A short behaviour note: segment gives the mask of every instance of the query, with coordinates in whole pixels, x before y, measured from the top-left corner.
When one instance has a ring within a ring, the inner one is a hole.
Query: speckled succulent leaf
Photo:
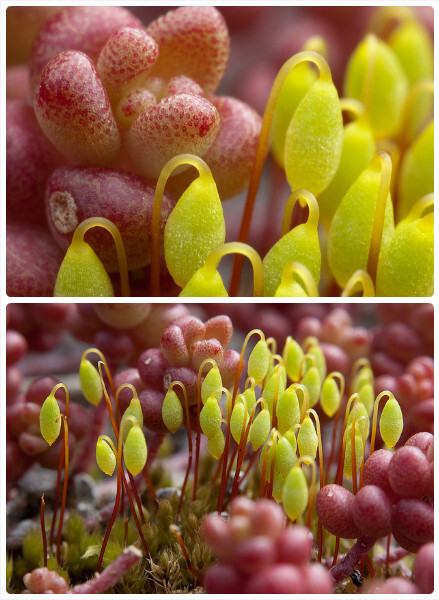
[[[102,384],[99,373],[95,366],[87,359],[84,357],[81,361],[79,369],[79,379],[82,391],[87,401],[95,406],[99,404],[103,396],[103,391]]]
[[[51,234],[59,246],[65,251],[78,224],[92,217],[99,215],[111,221],[120,231],[126,253],[129,270],[137,270],[150,263],[151,243],[151,223],[155,186],[142,178],[117,169],[66,166],[54,170],[48,180],[46,186],[46,207],[47,220]],[[115,245],[111,235],[100,227],[94,227],[86,233],[86,240],[95,250],[109,273],[119,273],[119,265]],[[163,253],[163,233],[166,220],[176,202],[169,193],[165,191],[161,207],[161,253]]]
[[[179,297],[228,297],[228,293],[225,287],[222,279],[220,273],[216,270],[200,267],[191,277],[180,293]]]
[[[389,398],[386,403],[382,411],[379,423],[381,437],[388,448],[394,447],[400,438],[403,428],[403,415],[398,402],[395,398]]]
[[[282,501],[284,509],[288,517],[293,521],[300,517],[305,510],[308,503],[308,488],[305,476],[301,468],[295,465],[291,470],[286,479],[283,487],[282,496]]]
[[[104,473],[111,476],[113,473],[116,466],[116,457],[113,451],[107,442],[99,438],[96,445],[96,460],[99,467]]]
[[[433,78],[434,56],[433,42],[429,33],[421,23],[413,19],[403,23],[393,32],[388,41],[389,45],[395,53],[406,75],[411,86],[419,81]],[[411,126],[412,131],[416,131],[421,123],[423,123],[432,110],[433,102],[431,95],[417,98],[413,109]]]
[[[117,105],[115,112],[116,121],[121,128],[128,130],[133,122],[144,112],[148,111],[149,108],[156,103],[156,99],[152,92],[144,88],[137,88],[123,97]]]
[[[310,417],[306,416],[302,421],[297,438],[297,443],[301,457],[307,456],[315,459],[318,446],[318,439],[315,427]],[[304,460],[305,464],[310,464],[308,460]]]
[[[278,377],[276,370],[267,378],[262,394],[266,401],[269,409],[270,415],[272,418],[273,411],[275,391]],[[285,391],[285,383],[286,379],[282,375],[279,378],[277,398]]]
[[[263,409],[255,418],[252,423],[250,430],[250,438],[254,451],[258,450],[265,442],[270,432],[271,422],[270,415],[268,409]]]
[[[346,71],[344,84],[346,96],[360,100],[365,105],[367,114],[372,130],[377,138],[391,137],[398,133],[401,123],[402,115],[409,88],[408,79],[394,51],[383,41],[376,38],[373,34],[369,34],[357,47],[352,54]]]
[[[171,158],[180,154],[188,153],[203,157],[217,135],[220,120],[218,112],[214,106],[206,99],[192,94],[183,93],[164,98],[156,104],[152,105],[132,123],[125,141],[127,153],[136,173],[151,180],[158,179],[162,169]],[[179,171],[190,167],[182,166]]]
[[[224,451],[225,443],[224,435],[220,427],[216,432],[215,435],[207,440],[207,449],[213,458],[218,459],[221,457]]]
[[[371,161],[376,151],[376,146],[372,130],[365,120],[361,120],[361,122],[357,121],[347,124],[343,131],[343,140],[342,151],[339,166],[332,180],[326,189],[318,197],[320,217],[320,222],[329,230],[331,221],[341,200],[352,184]]]
[[[212,366],[214,367],[210,368],[203,381],[201,385],[201,398],[204,405],[205,401],[213,394],[218,402],[221,398],[222,392],[219,388],[223,387],[222,386],[222,381],[221,374],[217,366]]]
[[[305,223],[295,227],[280,239],[268,252],[263,259],[264,275],[264,296],[273,296],[281,281],[282,272],[285,264],[292,261],[296,261],[302,263],[309,270],[317,285],[320,279],[321,257],[320,247],[317,229],[309,224]]]
[[[249,377],[253,377],[256,383],[257,384],[261,383],[268,371],[270,354],[266,341],[262,339],[258,341],[250,354],[248,361],[247,370]]]
[[[434,121],[431,121],[424,129],[414,141],[403,157],[398,180],[398,221],[406,217],[410,210],[419,199],[425,195],[434,191]]]
[[[141,428],[134,423],[129,432],[124,445],[123,456],[126,468],[133,476],[137,475],[142,470],[146,463],[147,455],[147,447],[145,437]]]
[[[102,82],[112,103],[116,102],[124,95],[136,88],[142,79],[146,77],[159,56],[159,48],[155,40],[142,29],[125,27],[118,30],[110,36],[102,49],[97,62],[97,71]]]
[[[230,430],[233,437],[238,445],[241,439],[241,434],[244,438],[245,434],[245,427],[247,426],[248,416],[247,410],[243,402],[239,399],[239,395],[235,403],[234,407],[232,411],[230,422]]]
[[[351,437],[349,432],[348,435],[345,452],[343,474],[348,479],[352,479],[352,466],[351,443]],[[360,470],[363,460],[363,455],[364,451],[362,435],[356,434],[355,437],[355,449],[356,473]]]
[[[43,437],[48,444],[51,445],[55,442],[59,435],[61,427],[61,417],[59,405],[54,395],[50,394],[43,403],[40,413],[40,430]]]
[[[223,201],[234,197],[245,189],[249,181],[254,159],[261,126],[261,117],[248,105],[232,97],[224,96],[213,96],[208,98],[218,111],[220,122],[217,134],[212,144],[203,157],[210,168],[217,185],[220,197]],[[192,170],[174,176],[169,183],[170,189],[176,197],[185,189],[193,179],[194,175]]]
[[[162,335],[160,343],[161,349],[167,360],[173,365],[183,366],[184,367],[189,366],[190,362],[190,357],[182,329],[176,324],[171,323],[165,330]]]
[[[286,341],[285,346],[283,352],[283,356],[286,369],[288,376],[293,382],[298,382],[300,377],[300,365],[304,355],[303,349],[298,342],[289,336]]]
[[[345,287],[351,275],[359,269],[367,270],[367,265],[376,205],[381,176],[381,171],[374,158],[369,165],[360,175],[349,189],[340,203],[332,220],[328,238],[328,260],[331,271],[340,287]],[[386,205],[381,251],[389,243],[394,231],[393,212],[393,205],[389,194]]]
[[[175,282],[183,288],[196,271],[201,268],[212,250],[224,243],[225,239],[225,224],[222,206],[214,180],[210,174],[205,174],[195,179],[180,198],[167,221],[165,229],[165,258],[168,269]]]
[[[369,418],[368,411],[365,405],[361,402],[355,404],[348,415],[347,426],[349,426],[352,422],[354,414],[354,407],[355,409],[355,415],[356,427],[358,427],[359,432],[366,440],[369,435],[370,423]],[[364,416],[364,419],[359,419]]]
[[[88,55],[93,62],[97,61],[101,49],[110,35],[117,30],[123,27],[142,27],[142,23],[127,9],[117,6],[68,6],[57,11],[55,15],[45,22],[36,36],[32,47],[30,59],[30,67],[31,89],[35,88],[42,70],[49,60],[59,53],[66,50],[78,50]]]
[[[192,355],[191,360],[192,368],[197,371],[205,359],[211,358],[221,365],[224,354],[224,350],[219,340],[213,338],[200,340],[191,344],[190,349]]]
[[[271,150],[276,161],[282,168],[284,165],[285,138],[289,124],[298,105],[304,96],[316,80],[317,75],[314,69],[308,64],[300,63],[290,71],[286,77],[276,103],[276,107],[273,117],[271,133]]]
[[[318,80],[312,86],[300,102],[288,127],[285,142],[285,171],[288,182],[292,190],[305,189],[317,196],[329,185],[338,167],[342,150],[343,130],[342,118],[339,100],[335,85],[331,82]]]
[[[114,295],[114,291],[109,277],[102,263],[90,245],[85,242],[79,243],[72,243],[68,249],[59,270],[54,289],[54,296],[102,296],[109,297]]]
[[[212,438],[221,427],[222,416],[220,408],[217,401],[214,396],[210,396],[206,401],[200,413],[200,417],[199,418],[201,430],[207,438]]]
[[[118,156],[121,141],[119,132],[110,105],[108,97],[92,62],[85,54],[75,51],[66,51],[55,56],[45,67],[35,94],[34,107],[36,116],[42,130],[58,150],[73,162],[80,165],[111,166]]]
[[[322,409],[327,416],[331,418],[337,411],[340,405],[341,400],[341,396],[339,388],[336,382],[333,377],[328,376],[325,380],[322,387],[321,393],[321,397],[320,401]]]
[[[162,418],[165,425],[173,434],[181,427],[183,420],[183,410],[179,399],[175,391],[172,389],[168,390],[163,401],[162,410]]]
[[[196,81],[191,78],[184,75],[179,75],[171,78],[167,83],[164,94],[166,96],[183,93],[190,93],[195,95],[204,96],[204,93],[202,88]]]
[[[410,222],[408,218],[403,221],[396,227],[392,239],[380,257],[378,265],[376,291],[379,296],[432,296],[434,292],[434,216],[431,212],[423,217]]]
[[[143,414],[141,405],[136,393],[131,400],[130,403],[123,414],[122,418],[129,416],[131,416],[135,418],[139,426],[139,427],[143,427]],[[124,426],[123,431],[123,437],[124,441],[125,441],[129,431],[133,425],[131,420],[128,420]]]
[[[320,374],[318,368],[313,366],[308,369],[300,382],[303,385],[307,388],[309,395],[309,406],[312,407],[319,401],[321,389],[322,382]]]
[[[279,395],[276,408],[277,423],[277,427],[280,433],[283,435],[292,427],[300,422],[300,407],[298,398],[294,388],[291,386]]]
[[[203,88],[206,94],[211,93],[215,90],[222,78],[227,64],[230,50],[230,42],[227,26],[224,19],[218,10],[211,6],[185,6],[168,12],[151,23],[146,30],[159,44],[160,52],[154,71],[166,80],[177,75],[183,74],[197,81]]]

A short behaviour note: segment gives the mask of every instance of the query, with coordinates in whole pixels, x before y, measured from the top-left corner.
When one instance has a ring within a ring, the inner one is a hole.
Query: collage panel
[[[13,593],[232,594],[275,594],[386,593],[425,594],[433,592],[433,411],[434,310],[432,304],[370,303],[223,303],[118,303],[12,303],[7,306],[6,508],[7,592]]]
[[[184,6],[170,9],[166,6],[10,6],[6,9],[7,59],[6,291],[9,297],[158,297],[169,296],[196,297],[334,297],[338,296],[427,297],[433,296],[433,182],[434,178],[433,69],[433,8],[428,6]]]

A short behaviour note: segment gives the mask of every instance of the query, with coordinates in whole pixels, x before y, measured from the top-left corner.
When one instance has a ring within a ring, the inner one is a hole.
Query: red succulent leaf
[[[142,29],[124,27],[110,36],[102,49],[97,62],[97,70],[103,84],[112,102],[116,102],[124,93],[136,87],[138,83],[148,75],[157,59],[159,54],[158,44]]]
[[[186,6],[170,11],[151,23],[146,30],[158,43],[160,47],[160,55],[153,72],[158,74],[166,80],[178,75],[184,74],[198,82],[203,88],[206,93],[212,93],[217,87],[223,76],[228,60],[230,49],[230,41],[227,26],[224,19],[215,7],[208,6]]]
[[[219,367],[221,367],[224,351],[220,342],[214,338],[210,338],[212,339],[197,341],[191,345],[191,351],[192,359],[191,357],[192,367],[197,371],[204,360],[208,358],[215,360]]]
[[[147,178],[154,179],[158,178],[163,167],[173,157],[183,153],[190,153],[202,157],[211,145],[217,133],[220,119],[218,112],[214,106],[204,98],[190,94],[179,94],[162,99],[158,104],[152,106],[135,120],[130,129],[126,141],[126,148],[132,164],[137,173]]]
[[[88,55],[95,63],[103,46],[111,34],[122,27],[143,27],[141,22],[131,13],[122,7],[112,6],[98,7],[74,6],[65,8],[56,14],[44,24],[34,41],[30,61],[31,89],[35,89],[41,72],[50,59],[60,52],[67,50],[79,50]]]
[[[111,165],[117,157],[120,146],[120,137],[107,95],[91,60],[83,53],[76,51],[67,51],[58,54],[49,62],[42,73],[35,97],[35,114],[42,129],[51,142],[66,156],[77,164],[98,166]]]

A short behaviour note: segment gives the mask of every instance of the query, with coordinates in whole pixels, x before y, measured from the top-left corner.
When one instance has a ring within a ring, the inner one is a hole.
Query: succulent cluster
[[[433,49],[431,36],[415,12],[405,7],[377,10],[363,39],[359,39],[346,64],[339,66],[323,36],[311,36],[298,52],[285,61],[274,81],[262,120],[250,106],[231,96],[215,95],[228,65],[231,38],[223,15],[214,6],[180,7],[163,13],[145,26],[133,13],[120,7],[65,7],[49,17],[35,37],[27,66],[28,87],[11,74],[8,106],[7,203],[7,291],[10,296],[110,296],[114,295],[249,296],[310,296],[327,295],[428,296],[433,294]],[[254,243],[251,231],[251,221],[264,160],[270,149],[274,164],[285,172],[289,197],[282,211],[272,192],[266,204],[271,220]],[[232,234],[236,217],[226,219],[222,202],[248,189],[239,232]],[[221,258],[235,254],[229,289],[224,286]],[[241,277],[243,257],[248,257],[253,269],[253,292],[246,276]],[[331,71],[333,62],[344,80],[335,87]],[[280,236],[273,233],[275,217],[279,222]],[[32,105],[22,98],[32,97]]]
[[[223,515],[211,515],[203,522],[202,529],[205,540],[214,551],[219,561],[208,569],[205,575],[205,588],[208,593],[219,594],[243,593],[248,594],[326,594],[332,592],[333,582],[328,572],[321,564],[311,561],[313,546],[312,534],[306,527],[298,525],[285,527],[285,515],[279,505],[267,499],[260,499],[254,502],[242,495],[234,499],[230,506],[230,519],[225,519]]]

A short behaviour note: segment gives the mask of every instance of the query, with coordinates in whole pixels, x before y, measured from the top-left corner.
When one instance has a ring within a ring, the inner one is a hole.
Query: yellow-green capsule
[[[377,272],[376,289],[377,295],[388,296],[431,296],[434,292],[434,214],[430,212],[424,216],[416,215],[418,202],[412,209],[407,217],[397,225],[393,236],[389,244],[385,247],[380,255]]]
[[[294,428],[290,428],[284,435],[283,437],[288,440],[294,451],[296,454],[297,444],[295,430]]]
[[[368,382],[364,382],[359,388],[357,392],[360,396],[361,402],[366,408],[366,412],[369,418],[371,417],[373,411],[373,407],[375,399],[373,383]]]
[[[283,352],[283,356],[286,369],[289,378],[294,382],[298,382],[300,378],[300,367],[304,354],[303,350],[299,343],[289,336],[288,336],[286,340]]]
[[[297,519],[302,515],[306,508],[308,503],[308,488],[305,476],[300,466],[294,466],[290,471],[284,483],[282,494],[282,501],[284,509],[288,517],[293,521]]]
[[[263,260],[264,286],[264,296],[274,296],[281,282],[282,273],[286,264],[293,261],[303,264],[309,271],[317,287],[320,281],[321,263],[321,254],[320,245],[317,227],[318,223],[309,221],[296,226],[280,238],[267,253]]]
[[[399,440],[403,429],[403,416],[399,404],[395,398],[389,398],[386,403],[382,411],[379,424],[381,437],[388,448],[394,447]]]
[[[276,368],[273,372],[267,381],[264,387],[262,394],[267,403],[271,418],[273,414],[274,396],[275,396],[276,384],[278,387],[278,391],[277,398],[279,398],[285,390],[285,379],[282,375],[282,372],[279,376]],[[279,368],[284,369],[282,366]],[[277,382],[279,378],[279,382]]]
[[[322,349],[316,338],[308,338],[308,339],[317,340],[309,346],[307,350],[307,354],[309,354],[314,357],[316,362],[316,366],[319,372],[321,380],[322,382],[326,378],[327,372],[326,359]],[[306,346],[308,340],[305,340],[304,345]]]
[[[398,207],[397,214],[399,222],[407,216],[411,209],[419,199],[428,194],[433,193],[434,189],[434,121],[431,121],[421,132],[404,155],[399,173],[398,184]]]
[[[271,421],[270,416],[268,409],[263,409],[254,419],[250,428],[250,438],[254,451],[258,450],[265,442],[270,432],[271,425]]]
[[[395,53],[408,79],[411,86],[421,81],[433,78],[434,56],[433,42],[431,37],[425,27],[419,22],[414,19],[410,19],[401,24],[392,34],[388,41],[389,45]],[[425,120],[432,110],[433,102],[432,94],[425,94],[419,96],[415,101],[409,124],[409,132],[408,139],[412,139],[413,134]]]
[[[96,297],[110,297],[114,296],[114,290],[109,276],[103,264],[89,244],[84,241],[72,241],[61,264],[54,287],[54,296],[61,297],[70,297],[74,296],[83,297],[89,296]]]
[[[249,387],[243,392],[243,396],[244,396],[246,400],[248,413],[251,414],[252,411],[256,403],[256,397],[254,387]]]
[[[220,401],[222,393],[221,389],[222,385],[222,380],[220,372],[218,366],[213,366],[208,372],[205,377],[201,385],[201,397],[203,405],[209,397],[213,394],[218,402]]]
[[[216,184],[210,172],[208,170],[192,182],[182,195],[167,220],[164,235],[164,244],[166,265],[175,282],[182,288],[187,284],[196,271],[203,266],[209,254],[225,241],[225,224],[222,206]]]
[[[225,443],[224,435],[220,427],[212,438],[207,439],[207,449],[213,458],[218,459],[222,456],[224,451]]]
[[[131,416],[135,418],[139,426],[142,427],[143,425],[143,414],[142,409],[137,393],[134,392],[130,403],[124,413],[122,418],[129,416]],[[123,429],[123,438],[125,441],[132,424],[131,419],[130,421],[129,419]]]
[[[396,55],[389,45],[372,34],[368,34],[353,52],[347,67],[344,85],[346,96],[358,100],[364,104],[369,122],[376,138],[380,139],[395,136],[399,131],[402,121],[403,112],[409,88],[409,83],[406,75]]]
[[[287,129],[297,107],[304,96],[308,91],[316,80],[317,75],[314,69],[307,63],[299,63],[289,72],[284,81],[277,101],[272,123],[271,134],[271,150],[276,161],[281,167],[284,167],[285,157],[285,141]]]
[[[288,182],[292,190],[305,189],[317,196],[329,185],[338,167],[342,149],[343,125],[340,104],[336,89],[332,81],[324,81],[319,79],[311,87],[299,103],[289,124],[285,140],[285,171]]]
[[[59,405],[54,395],[50,394],[43,403],[40,413],[40,430],[43,437],[48,444],[51,445],[55,442],[59,435],[61,427],[61,417]]]
[[[96,406],[99,404],[103,396],[103,389],[101,379],[98,371],[92,363],[88,359],[84,358],[81,361],[79,371],[79,380],[82,391],[87,401]]]
[[[310,417],[306,416],[301,424],[297,438],[297,443],[299,450],[300,457],[308,457],[315,459],[318,447],[318,437],[313,423]],[[312,464],[307,460],[303,460],[307,465]]]
[[[347,438],[344,461],[344,467],[343,472],[345,477],[348,479],[352,478],[352,466],[351,443],[351,437],[349,432]],[[363,454],[364,450],[362,436],[356,432],[355,437],[355,450],[356,470],[357,473],[361,467],[363,460]]]
[[[249,377],[253,377],[256,383],[257,384],[261,383],[267,373],[269,365],[270,351],[265,340],[260,339],[253,349],[249,357],[247,369]]]
[[[280,433],[283,435],[292,427],[300,422],[301,413],[299,401],[296,393],[293,387],[291,385],[279,396],[276,407],[277,427]]]
[[[320,396],[321,386],[321,376],[319,371],[316,366],[312,366],[307,370],[302,379],[300,383],[306,387],[308,391],[309,395],[309,407],[315,406],[319,400]]]
[[[147,458],[147,447],[145,438],[142,430],[138,425],[134,424],[131,428],[129,432],[124,445],[123,454],[125,465],[128,471],[134,476],[138,474],[145,466]]]
[[[239,444],[241,440],[241,436],[245,436],[245,429],[247,425],[248,419],[248,415],[247,410],[244,404],[238,395],[234,407],[232,411],[230,422],[230,430],[233,437],[235,441]]]
[[[228,293],[225,287],[220,274],[217,270],[203,266],[196,270],[182,290],[179,295],[179,297],[228,297]]]
[[[340,390],[336,382],[333,377],[329,375],[325,380],[322,387],[320,403],[323,411],[328,417],[332,417],[336,413],[340,406],[341,398]]]
[[[176,393],[173,389],[169,389],[166,394],[162,406],[162,418],[165,425],[172,433],[176,432],[182,424],[183,420],[183,409]]]
[[[214,396],[210,396],[206,401],[200,413],[200,417],[199,418],[201,430],[207,438],[213,437],[221,426],[222,418],[221,410]]]
[[[113,473],[116,466],[116,457],[114,453],[109,444],[99,437],[96,446],[96,457],[97,463],[100,469],[106,474],[111,476]]]
[[[371,161],[376,151],[376,147],[373,133],[369,125],[364,118],[346,125],[343,131],[343,142],[341,158],[337,171],[328,187],[321,193],[318,199],[320,212],[320,221],[328,231],[332,220],[332,219],[340,202],[352,184]]]
[[[275,446],[274,480],[275,481],[279,479],[284,480],[297,461],[297,457],[295,452],[288,440],[284,437],[280,436]],[[265,477],[266,481],[270,481],[272,454],[273,456],[273,446],[266,444],[263,449],[260,459],[259,464],[260,471],[262,472],[263,464],[266,452],[269,452],[266,469]]]
[[[351,186],[341,201],[332,220],[328,238],[328,260],[331,271],[340,287],[344,288],[354,272],[360,269],[366,271],[368,260],[379,188],[381,183],[382,169],[381,160],[376,156]],[[393,209],[392,201],[389,193],[386,204],[381,249],[381,253],[392,238],[394,230]]]
[[[364,439],[367,439],[369,434],[370,423],[367,409],[362,402],[356,402],[348,415],[347,426],[349,426],[352,422],[355,409],[355,415],[356,427],[358,427],[360,433]],[[364,419],[359,419],[364,416]]]

